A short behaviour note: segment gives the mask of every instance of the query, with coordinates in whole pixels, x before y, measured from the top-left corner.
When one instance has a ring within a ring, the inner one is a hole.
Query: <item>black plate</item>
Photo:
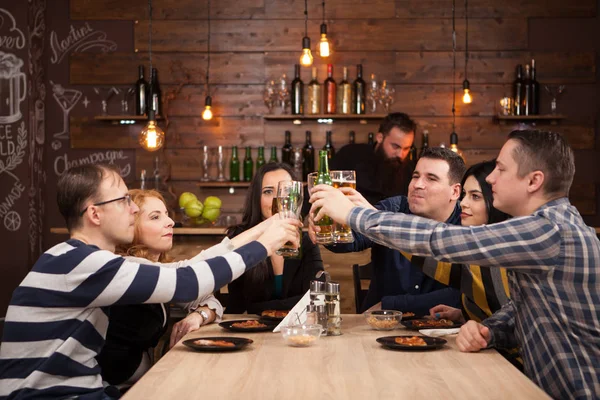
[[[239,350],[254,342],[250,339],[238,337],[201,337],[183,341],[183,344],[195,350],[202,351],[212,352],[229,351],[234,351]],[[201,339],[214,340],[219,340],[231,342],[236,345],[233,347],[211,346],[209,345],[199,345],[193,342]]]
[[[401,323],[403,325],[409,330],[433,329],[450,329],[459,327],[463,325],[464,324],[460,323],[453,322],[453,325],[449,326],[421,326],[421,327],[412,325],[417,321],[431,321],[430,319],[426,319],[420,318],[422,319],[414,319],[406,321],[402,320]]]
[[[259,314],[260,320],[263,321],[267,321],[267,323],[272,322],[281,322],[286,317],[280,317],[264,316]]]
[[[377,338],[376,341],[381,344],[385,347],[391,349],[397,350],[412,351],[418,351],[438,349],[444,346],[447,342],[445,339],[434,337],[421,336],[427,344],[426,346],[408,346],[396,343],[395,340],[396,337],[412,337],[409,335],[403,335],[399,336],[389,336]]]
[[[226,321],[219,323],[219,326],[225,329],[235,332],[259,332],[272,331],[278,324],[271,321],[259,321],[267,326],[266,327],[248,328],[240,328],[231,326],[235,323],[240,322],[244,322],[253,319],[248,319],[246,320],[232,320]]]

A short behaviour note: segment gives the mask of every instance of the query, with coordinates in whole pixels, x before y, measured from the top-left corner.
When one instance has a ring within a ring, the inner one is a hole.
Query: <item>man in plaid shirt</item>
[[[575,170],[572,150],[560,134],[533,130],[512,132],[499,154],[495,170],[487,178],[494,192],[494,207],[515,217],[497,224],[468,227],[454,226],[410,215],[377,211],[362,203],[358,207],[345,197],[342,191],[321,185],[314,188],[311,200],[314,210],[321,208],[315,219],[327,214],[338,222],[348,224],[355,230],[384,245],[422,256],[432,256],[441,261],[464,263],[475,263],[483,266],[508,268],[512,301],[481,324],[470,321],[462,327],[456,343],[462,352],[476,351],[492,346],[521,346],[526,375],[553,397],[563,399],[600,398],[600,243],[593,229],[585,225],[579,213],[567,198]]]

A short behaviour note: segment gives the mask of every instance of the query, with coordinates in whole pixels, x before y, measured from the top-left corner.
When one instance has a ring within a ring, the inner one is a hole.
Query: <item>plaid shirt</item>
[[[547,203],[529,216],[513,218],[497,224],[466,227],[454,226],[410,215],[377,211],[357,207],[349,214],[348,223],[353,229],[384,245],[416,255],[432,256],[439,260],[460,263],[475,263],[482,266],[503,267],[509,270],[510,289],[513,302],[509,303],[485,322],[493,331],[493,340],[499,344],[511,344],[514,339],[521,344],[526,374],[549,394],[556,398],[600,398],[600,243],[593,229],[585,225],[579,213],[565,197]]]

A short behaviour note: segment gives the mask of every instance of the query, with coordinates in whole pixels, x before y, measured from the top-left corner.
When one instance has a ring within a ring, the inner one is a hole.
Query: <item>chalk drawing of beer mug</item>
[[[23,61],[12,54],[0,51],[0,124],[6,124],[15,122],[20,120],[22,116],[20,109],[20,104],[25,98],[27,90],[27,86],[26,75],[20,70],[23,65]]]

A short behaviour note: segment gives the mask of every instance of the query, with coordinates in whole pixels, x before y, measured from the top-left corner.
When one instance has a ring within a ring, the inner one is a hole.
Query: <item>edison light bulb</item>
[[[330,47],[326,34],[321,34],[321,37],[319,45],[320,47],[320,56],[323,57],[328,57],[330,54]]]
[[[462,99],[464,104],[470,104],[472,101],[472,97],[471,97],[469,89],[464,89],[464,94]]]
[[[211,120],[213,116],[213,114],[211,110],[211,106],[207,105],[206,105],[202,115],[203,120]]]
[[[147,124],[142,131],[139,136],[139,142],[142,147],[143,148],[148,151],[155,151],[159,149],[163,146],[164,142],[165,135],[161,128],[157,126],[155,120],[149,120]]]
[[[313,61],[313,57],[309,48],[305,48],[302,50],[302,54],[300,58],[300,64],[303,66],[307,67],[312,65]]]

